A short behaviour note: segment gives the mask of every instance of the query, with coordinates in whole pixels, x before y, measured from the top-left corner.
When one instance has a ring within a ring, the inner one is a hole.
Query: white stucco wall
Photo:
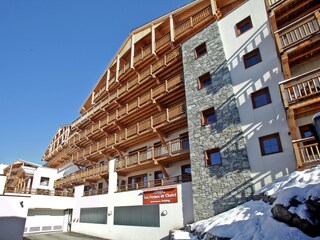
[[[44,167],[38,167],[34,172],[33,180],[32,185],[32,189],[42,188],[43,189],[48,189],[53,190],[54,188],[54,182],[57,178],[57,169]],[[40,185],[41,177],[49,178],[49,182],[48,186]]]
[[[218,23],[228,66],[230,71],[234,87],[233,89],[236,98],[241,120],[243,133],[244,132],[251,170],[255,188],[258,189],[277,178],[295,170],[296,166],[292,148],[291,139],[284,109],[281,99],[278,83],[283,80],[283,76],[273,40],[268,23],[264,2],[263,0],[251,0],[246,2],[223,18]],[[259,137],[279,132],[280,135],[283,152],[265,156],[261,156],[259,141]],[[271,96],[272,103],[253,110],[250,94],[267,86]],[[247,69],[245,69],[242,57],[245,54],[259,47],[262,60],[263,61]],[[250,15],[251,17],[253,28],[239,36],[236,36],[235,25]]]

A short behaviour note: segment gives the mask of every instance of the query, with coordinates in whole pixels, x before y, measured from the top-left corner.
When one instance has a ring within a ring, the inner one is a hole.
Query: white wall
[[[114,207],[121,206],[132,206],[143,205],[143,190],[139,190],[115,193],[110,192],[105,195],[101,195],[81,197],[83,192],[83,186],[76,187],[75,195],[76,199],[73,214],[72,232],[73,231],[110,239],[125,240],[136,240],[164,239],[168,236],[169,230],[181,228],[186,223],[190,223],[193,221],[192,208],[192,190],[191,183],[184,183],[167,187],[177,187],[178,195],[178,202],[169,204],[160,204],[160,227],[147,227],[127,226],[113,225],[114,215]],[[88,208],[90,207],[108,207],[108,212],[111,212],[107,220],[107,224],[94,224],[80,223],[80,208]],[[166,210],[168,214],[161,217],[161,213]]]
[[[50,168],[44,167],[38,167],[34,172],[33,180],[32,185],[32,189],[42,188],[43,189],[48,189],[53,190],[54,188],[54,180],[56,180],[57,176],[57,169]],[[40,185],[41,177],[44,177],[49,178],[49,182],[48,186],[46,186]]]
[[[254,185],[258,189],[277,178],[295,170],[296,166],[295,159],[293,153],[291,141],[285,113],[281,99],[278,83],[283,80],[283,76],[273,40],[268,23],[264,2],[263,0],[251,0],[246,2],[223,18],[218,23],[225,52],[234,87],[234,93],[236,98],[242,125],[242,129],[244,133]],[[271,134],[278,132],[280,135],[283,152],[265,156],[261,156],[259,141],[259,137]],[[272,103],[262,107],[253,110],[251,99],[251,93],[268,86],[271,97]],[[243,55],[257,48],[259,48],[262,60],[263,61],[247,69],[244,68]],[[250,15],[253,24],[253,28],[239,36],[236,36],[235,25]]]
[[[4,192],[4,190],[6,182],[7,177],[5,176],[1,176],[0,174],[0,194],[3,194]]]

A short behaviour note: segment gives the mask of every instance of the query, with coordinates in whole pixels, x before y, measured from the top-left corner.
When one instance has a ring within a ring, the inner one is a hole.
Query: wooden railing
[[[170,33],[168,33],[166,34],[160,38],[155,41],[156,50],[157,50],[164,46],[168,43],[170,42]]]
[[[128,103],[121,108],[109,113],[104,119],[99,121],[85,129],[78,134],[74,136],[73,140],[69,141],[72,143],[76,143],[89,136],[104,128],[125,116],[129,114],[135,110],[140,108],[144,106],[145,104],[150,103],[154,99],[158,97],[162,94],[168,92],[178,85],[183,82],[182,75],[178,75],[168,80],[167,80],[162,84],[152,89],[148,92],[140,96],[136,99]]]
[[[99,153],[107,148],[111,147],[115,144],[118,144],[132,137],[137,136],[151,130],[155,127],[159,126],[159,125],[164,123],[169,122],[184,114],[185,114],[185,104],[180,104],[171,108],[157,115],[151,117],[141,122],[139,122],[127,128],[120,132],[114,134],[107,138],[103,139],[98,142],[86,147],[86,148],[75,153],[71,157],[72,161],[77,161],[85,157],[89,157],[94,154]]]
[[[318,143],[316,142],[314,137],[308,137],[310,138],[306,138],[293,141],[293,146],[297,162],[298,168],[301,167],[315,163],[320,163],[320,149]]]
[[[122,185],[118,186],[118,192],[133,190],[143,189],[148,188],[159,187],[164,186],[173,185],[185,182],[190,182],[192,181],[191,174],[186,174],[182,175],[176,176],[160,179],[155,179],[150,181],[140,182],[124,185]]]
[[[279,51],[280,53],[289,48],[302,41],[319,32],[320,26],[319,28],[320,19],[319,10],[316,11],[311,13],[302,18],[301,18],[285,27],[275,32],[276,41],[278,46]]]
[[[211,6],[209,6],[205,8],[193,15],[188,19],[182,23],[178,25],[175,29],[175,36],[178,37],[181,35],[182,35],[199,23],[201,22],[212,14],[211,10]]]
[[[117,170],[135,165],[138,165],[146,161],[152,160],[161,157],[167,156],[171,156],[174,154],[185,151],[189,151],[189,141],[188,137],[183,139],[175,139],[165,143],[157,147],[153,147],[147,148],[148,149],[142,151],[138,151],[132,154],[123,157],[118,159],[116,162],[116,170]]]
[[[277,3],[285,1],[283,0],[266,0],[266,4],[268,9],[273,8],[276,4],[277,6]]]
[[[91,189],[87,191],[84,191],[84,196],[88,196],[97,195],[106,194],[108,193],[108,189],[106,188],[102,188],[104,189]]]
[[[107,175],[109,170],[108,165],[101,165],[91,168],[89,168],[75,172],[65,177],[56,180],[54,184],[55,188],[63,186],[66,184],[71,184],[78,181],[82,180],[84,181],[89,178],[91,177],[103,175]]]
[[[72,197],[75,195],[71,192],[68,192],[59,190],[55,190],[41,189],[30,189],[12,190],[6,189],[5,192],[6,193],[26,194],[37,195],[41,195],[58,196],[68,197]]]
[[[281,91],[284,104],[285,108],[292,104],[294,104],[306,98],[320,93],[320,68],[319,68],[312,71],[306,73],[302,75],[286,80],[279,83]]]
[[[111,103],[142,83],[150,76],[156,72],[160,67],[164,66],[168,66],[177,60],[181,55],[180,47],[173,50],[159,59],[156,63],[149,66],[145,69],[137,76],[130,80],[123,86],[119,88],[114,92],[109,94],[106,98],[97,103],[80,117],[73,121],[71,127],[73,128],[79,124],[86,119],[93,115],[97,112],[106,107]],[[162,65],[159,65],[158,61],[162,61]]]

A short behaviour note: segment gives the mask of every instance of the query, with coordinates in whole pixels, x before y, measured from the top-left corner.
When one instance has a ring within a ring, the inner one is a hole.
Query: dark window
[[[106,207],[103,207],[99,208],[81,208],[80,211],[80,222],[85,223],[105,224],[107,224],[107,216],[108,208]]]
[[[180,134],[180,138],[183,151],[184,150],[189,149],[189,142],[188,133],[182,133],[184,134]]]
[[[195,48],[195,55],[196,59],[203,55],[207,52],[206,45],[206,43],[203,43],[201,44]]]
[[[262,155],[267,155],[282,152],[282,148],[280,138],[279,133],[274,133],[276,134],[273,134],[261,137],[259,139],[260,146]]]
[[[312,130],[311,131],[312,125],[313,124],[309,124],[307,125],[306,125],[299,127],[301,135],[302,138],[306,138],[314,136]]]
[[[206,73],[202,75],[198,78],[198,88],[201,89],[211,84],[212,83],[211,78],[211,76],[209,72]]]
[[[182,178],[182,182],[190,182],[191,180],[191,166],[192,165],[189,164],[181,166],[181,172]]]
[[[49,186],[49,178],[47,177],[41,177],[40,181],[40,185],[43,186]]]
[[[262,61],[260,53],[258,48],[248,53],[243,56],[244,64],[246,69],[257,64]]]
[[[216,113],[214,107],[211,108],[206,110],[205,109],[202,113],[202,125],[204,125],[218,121],[217,120]]]
[[[134,226],[155,227],[160,227],[160,222],[159,205],[144,205],[142,206],[137,206],[115,207],[114,210],[114,225],[125,225]]]
[[[103,183],[101,182],[99,183],[98,184],[98,189],[103,189]]]
[[[252,104],[254,109],[257,108],[261,107],[270,103],[271,103],[271,99],[270,94],[268,88],[263,88],[265,89],[262,89],[252,93],[251,96]]]
[[[253,27],[252,23],[251,18],[249,15],[248,17],[244,19],[238,23],[236,24],[236,28],[237,36],[238,36],[249,30]]]
[[[207,150],[205,153],[206,166],[221,165],[221,157],[220,150],[219,148],[215,148],[213,149]]]
[[[130,186],[131,188],[132,189],[138,189],[142,188],[147,187],[147,174],[142,174],[144,175],[133,176],[128,178],[128,184],[130,185],[132,185],[127,187],[130,189]]]
[[[163,179],[163,175],[162,171],[155,171],[154,174],[154,179]]]

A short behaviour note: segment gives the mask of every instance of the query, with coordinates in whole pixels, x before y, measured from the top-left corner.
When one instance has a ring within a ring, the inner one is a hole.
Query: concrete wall
[[[215,22],[191,38],[182,45],[183,61],[187,107],[189,136],[190,142],[190,153],[192,172],[193,196],[195,220],[207,218],[227,210],[251,198],[252,191],[250,179],[249,163],[242,133],[239,114],[237,109],[232,87],[231,77],[227,67],[218,28],[218,24]],[[222,164],[220,165],[207,166],[205,160],[205,151],[214,148],[220,148]],[[211,107],[215,107],[217,121],[210,124],[202,125],[201,112]],[[198,89],[198,77],[207,72],[211,72],[212,84],[202,89]],[[194,51],[196,47],[204,42],[206,43],[207,53],[196,60]]]
[[[42,188],[43,189],[48,189],[53,190],[54,188],[54,181],[56,180],[57,176],[57,169],[50,168],[44,167],[38,167],[34,172],[33,180],[32,185],[32,189]],[[42,185],[41,184],[41,179],[42,177],[49,178],[49,181],[48,186]]]
[[[244,133],[247,150],[249,158],[252,175],[256,190],[276,179],[295,170],[296,165],[294,156],[285,113],[281,99],[278,83],[283,80],[283,76],[277,55],[274,40],[271,33],[266,13],[265,5],[263,0],[251,0],[246,2],[223,18],[218,23],[224,50],[232,79],[233,89],[240,115],[242,129]],[[259,144],[259,137],[279,132],[280,135],[283,152],[262,157]],[[269,88],[272,103],[253,110],[251,99],[251,93],[265,87]],[[262,60],[263,61],[245,70],[243,60],[243,55],[257,48],[259,48]],[[249,16],[251,17],[253,28],[239,36],[236,35],[235,27],[237,23]]]

